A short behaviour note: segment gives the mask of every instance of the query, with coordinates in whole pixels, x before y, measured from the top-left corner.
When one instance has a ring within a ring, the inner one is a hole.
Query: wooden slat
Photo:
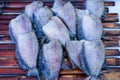
[[[120,71],[119,70],[115,72],[111,71],[111,73],[105,73],[103,76],[103,80],[120,80]]]
[[[120,51],[118,50],[106,50],[105,52],[107,56],[120,56]]]
[[[112,36],[108,35],[110,36],[105,36],[106,40],[113,41],[119,41],[120,39],[120,37],[118,36]]]
[[[15,17],[19,15],[17,14],[3,14],[1,15],[0,16],[0,20],[4,20],[9,19],[7,20],[11,19],[10,20],[14,18],[17,18]]]
[[[2,13],[20,13],[24,11],[24,8],[3,8],[2,11]],[[80,6],[75,6],[75,8],[82,9],[82,7]],[[105,12],[108,12],[109,10],[106,6],[105,8]]]
[[[0,50],[5,49],[9,49],[10,50],[15,49],[15,43],[14,45],[12,41],[9,41],[9,43],[8,43],[7,42],[7,41],[2,41],[2,45],[0,42]],[[119,46],[119,41],[104,41],[105,48],[106,47],[119,47],[120,45]],[[6,43],[7,43],[6,45],[5,43]]]
[[[105,47],[119,47],[120,46],[118,41],[104,41]]]
[[[0,50],[7,50],[5,49],[10,50],[11,50],[15,49],[15,45],[13,44],[0,44]]]
[[[109,30],[104,30],[106,38],[108,36],[120,36],[120,31],[114,31],[116,30],[112,31],[112,30],[107,31]],[[0,30],[0,34],[3,35],[8,35],[8,30]],[[17,26],[16,25],[16,27],[17,27]]]
[[[0,68],[0,74],[12,74],[10,75],[15,74],[13,75],[20,74],[26,74],[27,72],[19,68]]]
[[[106,28],[120,28],[120,24],[114,23],[103,23],[103,27]],[[0,30],[8,30],[8,24],[0,24]],[[6,17],[6,19],[7,19],[7,18]]]
[[[17,66],[18,65],[18,61],[14,58],[7,58],[3,57],[5,58],[0,58],[0,66]]]
[[[118,22],[119,21],[118,18],[114,17],[115,18],[106,18],[102,19],[102,22]],[[8,25],[10,21],[9,19],[5,20],[1,19],[3,20],[0,20],[0,24],[7,24]]]
[[[0,24],[0,30],[8,30],[8,24]]]
[[[115,17],[113,18],[109,17],[111,18],[107,17],[109,18],[102,18],[102,22],[118,22],[119,20],[119,19]]]
[[[15,50],[0,50],[0,57],[15,57]]]
[[[15,50],[0,50],[0,57],[9,57],[7,56],[11,57],[15,57]],[[106,55],[113,55],[116,56],[114,55],[120,56],[120,54],[119,50],[115,50],[117,49],[113,50],[106,50]]]
[[[118,17],[118,13],[108,13],[107,12],[106,17]]]
[[[0,20],[10,20],[16,17],[17,16],[19,15],[17,14],[4,14],[0,15]],[[117,13],[107,13],[106,16],[107,17],[109,18],[114,17],[114,18],[119,16],[118,15]],[[7,17],[6,18],[6,16],[7,16]],[[104,19],[104,18],[103,17],[103,19]]]
[[[114,23],[103,23],[103,27],[106,28],[120,28],[120,24]]]
[[[104,31],[106,36],[120,36],[120,31]]]
[[[3,57],[1,58],[0,56],[0,66],[19,66],[18,60],[16,58],[8,57]],[[119,59],[111,58],[110,59],[106,59],[108,63],[108,64],[114,66],[112,65],[116,66],[114,65],[120,65],[120,63],[117,64],[117,61],[119,61]],[[69,71],[68,74],[70,74]],[[74,75],[74,70],[73,73]],[[68,64],[69,64],[69,63],[68,62]],[[70,64],[71,64],[71,63],[70,62]]]
[[[0,40],[4,40],[2,41],[7,40],[11,40],[9,36],[10,35],[5,35],[2,37],[0,37]]]
[[[25,1],[27,2],[7,2],[7,0],[4,7],[8,7],[17,8],[22,8],[26,6],[26,5],[32,3],[30,2]],[[81,1],[75,1],[73,2],[72,2],[75,7],[75,5],[79,6],[83,6],[83,3],[85,2]],[[105,2],[105,4],[104,2],[105,6],[114,6],[116,4],[112,1],[110,2]],[[53,2],[44,2],[45,6],[46,5],[52,6],[53,4]],[[2,6],[0,3],[0,8]]]
[[[18,80],[18,77],[15,76],[11,77],[5,76],[7,77],[0,77],[0,80]]]
[[[116,59],[112,58],[111,59],[107,59],[108,65],[112,65],[113,66],[114,65],[115,67],[116,63]]]

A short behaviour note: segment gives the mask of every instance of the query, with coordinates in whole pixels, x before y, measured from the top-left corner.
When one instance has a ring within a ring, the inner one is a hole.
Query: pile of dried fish
[[[25,69],[23,70],[28,70],[28,77],[33,76],[38,76],[38,80],[42,79],[47,80],[58,80],[61,68],[70,70],[68,69],[78,68],[88,75],[89,76],[85,79],[88,80],[97,80],[98,77],[105,59],[105,49],[102,41],[101,40],[103,34],[103,30],[102,23],[100,19],[104,12],[104,5],[103,0],[87,0],[84,6],[85,6],[85,10],[77,9],[73,6],[71,2],[67,2],[60,0],[55,0],[52,8],[46,7],[48,6],[42,6],[44,5],[42,1],[35,1],[25,7],[25,10],[23,14],[21,14],[14,19],[12,19],[9,25],[9,33],[11,38],[16,44],[16,56],[19,62],[21,68]],[[69,66],[65,63],[64,58],[64,53],[67,52],[68,57],[72,65],[73,66]],[[39,43],[37,42],[40,41]]]

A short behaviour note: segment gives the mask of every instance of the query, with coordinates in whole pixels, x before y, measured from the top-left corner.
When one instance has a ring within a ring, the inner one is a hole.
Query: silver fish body
[[[44,33],[50,38],[48,39],[53,39],[51,38],[59,40],[64,47],[65,45],[65,43],[70,40],[70,37],[68,31],[66,27],[61,20],[57,17],[52,17],[52,19],[53,20],[49,21],[49,23],[44,26],[43,29]]]
[[[99,75],[102,68],[102,66],[105,60],[105,48],[103,42],[101,40],[98,40],[94,41],[84,41],[83,51],[80,53],[80,59],[82,64],[82,68],[83,72],[84,72],[88,75],[90,76],[85,80],[89,80],[91,78],[92,80],[92,78],[96,80],[97,80],[98,75]]]
[[[66,43],[66,47],[67,53],[71,63],[72,63],[73,68],[77,67],[77,68],[81,69],[81,65],[82,66],[79,58],[81,58],[79,56],[82,50],[83,41],[69,41]]]
[[[13,41],[15,42],[17,36],[20,35],[28,33],[32,31],[32,25],[30,20],[28,16],[24,14],[22,14],[16,17],[16,18],[11,20],[9,24],[9,33]]]
[[[76,29],[78,39],[80,39],[80,35],[82,35],[82,30],[81,32],[82,26],[82,20],[84,16],[89,16],[89,11],[87,10],[76,9],[77,22],[77,26],[76,24],[77,28],[76,26],[77,30]]]
[[[73,35],[75,36],[76,34],[76,15],[74,6],[69,2],[67,2],[59,12],[58,16],[60,17],[67,26],[69,30],[72,34]]]
[[[41,1],[33,1],[33,2],[29,4],[26,6],[25,5],[25,9],[24,13],[28,16],[29,16],[29,17],[33,23],[33,13],[38,9],[42,7],[43,7],[43,2]]]
[[[27,77],[28,76],[34,76],[32,75],[37,76],[38,76],[38,72],[36,68],[37,61],[38,51],[38,47],[39,49],[38,44],[37,38],[34,32],[32,32],[22,35],[17,36],[17,40],[16,38],[17,42],[17,51],[16,55],[18,56],[18,61],[22,63],[20,63],[21,68],[24,68],[22,69],[26,68],[28,71]]]
[[[87,0],[86,3],[86,9],[89,10],[90,14],[94,15],[95,16],[101,18],[102,14],[103,16],[104,10],[104,0]]]
[[[45,80],[58,80],[61,67],[63,59],[63,52],[62,48],[61,43],[57,40],[52,39],[49,43],[44,45],[43,48],[43,62],[45,70],[42,70],[42,76],[43,76]]]
[[[42,27],[48,23],[51,19],[51,18],[53,15],[52,11],[46,6],[41,8],[40,8],[34,12],[34,21],[35,27],[38,37],[40,37],[44,35],[42,28]]]
[[[82,26],[80,25],[78,29],[79,29],[79,34],[76,35],[78,35],[78,39],[81,40],[81,39],[90,40],[100,40],[102,36],[103,30],[103,28],[102,23],[100,19],[92,15],[88,16],[84,16],[82,20]]]
[[[61,10],[65,3],[63,0],[54,0],[54,3],[52,8],[51,9],[57,16],[60,10]]]

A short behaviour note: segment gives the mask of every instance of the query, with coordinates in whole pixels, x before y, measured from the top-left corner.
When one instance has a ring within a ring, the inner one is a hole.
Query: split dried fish
[[[86,3],[86,9],[89,10],[90,14],[91,14],[97,17],[101,18],[101,17],[104,13],[104,0],[87,0]]]
[[[76,15],[74,6],[69,2],[67,2],[59,12],[58,16],[60,17],[67,26],[69,30],[72,37],[75,37],[76,35]]]
[[[41,72],[42,75],[40,76],[43,76],[44,80],[58,80],[61,67],[63,59],[63,52],[62,48],[61,43],[57,40],[52,39],[49,43],[44,45],[43,48],[43,52],[42,63],[40,63],[44,65],[41,65],[41,69],[42,68],[41,70],[42,74]]]
[[[39,78],[39,76],[37,68],[36,69],[37,63],[38,49],[39,49],[38,45],[38,41],[36,36],[34,32],[32,32],[22,35],[17,36],[17,40],[16,38],[17,42],[16,46],[17,44],[16,49],[16,55],[18,59],[21,69],[22,68],[26,70],[27,68],[28,72],[27,75],[28,77],[33,76],[38,76],[38,80]]]
[[[51,20],[51,18],[53,15],[52,11],[46,6],[41,8],[40,8],[34,12],[34,22],[35,26],[34,26],[37,33],[38,38],[40,38],[44,36],[44,34],[42,28],[44,26]]]
[[[49,39],[53,39],[51,38],[59,40],[64,47],[65,45],[65,43],[70,40],[70,37],[67,29],[63,22],[57,17],[52,17],[52,20],[47,23],[49,24],[46,24],[43,28],[44,33],[48,36]]]
[[[28,16],[24,14],[22,14],[16,17],[16,18],[11,20],[9,24],[9,33],[11,37],[11,39],[15,42],[17,36],[20,35],[28,33],[32,31],[32,25],[30,20]]]
[[[33,19],[33,13],[38,9],[42,7],[43,7],[43,2],[41,1],[33,1],[33,2],[25,6],[24,14],[25,13],[28,17],[29,15],[29,17],[33,23],[34,20]]]
[[[79,29],[78,32],[79,30],[79,34],[76,35],[78,35],[78,39],[81,40],[81,39],[90,40],[100,40],[102,36],[103,32],[103,28],[102,23],[100,19],[92,15],[88,16],[84,16],[82,20],[82,26],[80,25],[78,29]]]
[[[94,41],[84,41],[83,45],[84,44],[82,51],[83,50],[80,54],[80,59],[82,64],[82,68],[83,72],[84,72],[89,76],[85,79],[88,80],[97,80],[98,76],[99,75],[102,68],[103,64],[105,60],[105,50],[103,42],[101,40],[98,40]]]

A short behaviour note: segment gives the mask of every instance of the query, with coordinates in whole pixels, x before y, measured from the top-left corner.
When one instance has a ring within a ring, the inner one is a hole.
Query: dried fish
[[[60,41],[63,46],[65,46],[65,43],[70,40],[70,37],[68,31],[66,27],[61,20],[57,17],[52,17],[52,19],[53,20],[49,21],[49,23],[44,26],[43,29],[44,33],[51,39],[54,38],[52,39],[56,39]]]
[[[102,66],[105,60],[105,50],[103,42],[101,40],[98,40],[94,41],[84,41],[84,46],[81,47],[83,48],[81,53],[80,54],[80,58],[82,65],[82,70],[89,76],[85,79],[88,80],[97,80],[98,76],[99,75],[102,68]]]
[[[17,36],[17,40],[16,38],[17,42],[17,49],[16,47],[17,51],[16,49],[16,54],[18,58],[18,60],[20,63],[21,68],[29,70],[28,71],[27,75],[28,77],[33,76],[38,76],[38,80],[39,78],[39,76],[38,71],[36,67],[37,63],[38,49],[39,49],[38,44],[37,38],[34,32],[32,32],[22,35]]]
[[[67,26],[70,32],[72,37],[75,37],[76,35],[76,15],[74,6],[69,2],[67,2],[59,12],[58,16],[60,17]]]
[[[9,33],[11,37],[11,39],[15,42],[17,36],[20,35],[28,33],[32,31],[32,25],[30,20],[28,16],[24,14],[22,14],[16,17],[16,18],[11,20],[9,24]]]
[[[103,30],[102,23],[100,19],[92,15],[88,16],[90,15],[86,16],[84,16],[82,20],[82,26],[80,25],[78,29],[79,29],[78,32],[79,30],[79,34],[76,35],[78,35],[78,39],[81,40],[81,39],[90,40],[100,40],[102,36]]]
[[[101,17],[104,13],[104,0],[87,0],[86,3],[86,9],[89,10],[90,14],[91,14],[97,17],[101,18]]]
[[[29,4],[26,6],[25,7],[24,13],[28,16],[29,16],[29,17],[33,23],[33,13],[38,9],[42,7],[43,7],[43,2],[41,1],[33,1],[33,2]]]
[[[46,6],[41,8],[40,8],[34,12],[34,22],[35,26],[34,26],[37,33],[38,38],[40,38],[44,36],[44,34],[42,28],[42,27],[48,23],[53,15],[52,11]]]
[[[62,48],[61,43],[57,40],[52,39],[49,43],[44,45],[43,48],[43,58],[42,56],[43,60],[42,59],[43,62],[41,63],[45,66],[44,67],[42,66],[40,67],[44,69],[41,69],[42,75],[44,79],[45,80],[58,80],[61,67],[63,59],[63,52]]]

